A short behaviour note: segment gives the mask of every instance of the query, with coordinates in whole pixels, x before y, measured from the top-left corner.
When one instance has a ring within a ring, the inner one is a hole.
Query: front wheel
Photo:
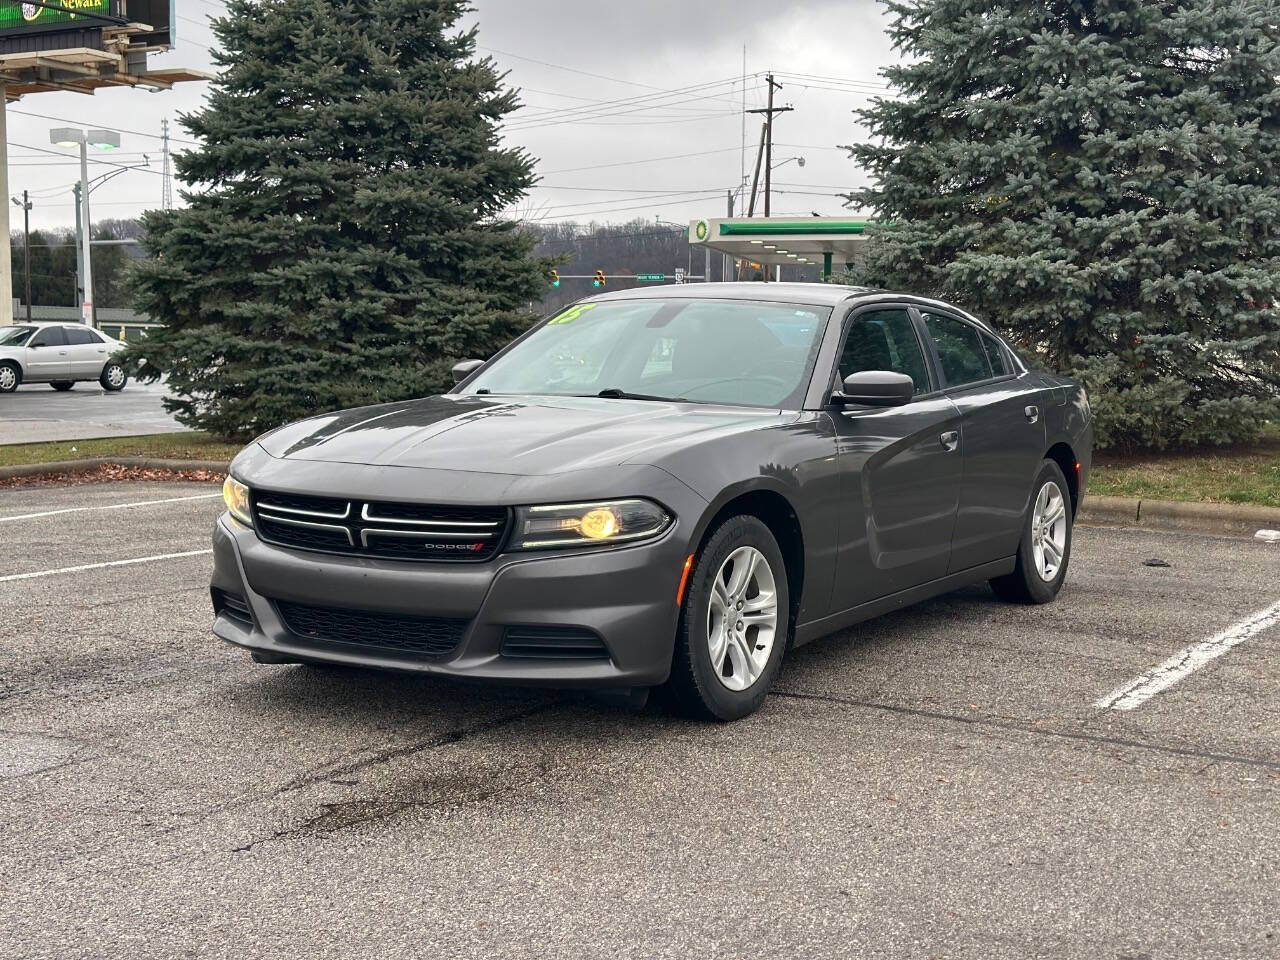
[[[122,390],[127,382],[127,375],[123,366],[119,362],[111,361],[104,368],[100,378],[100,382],[103,388],[111,393]]]
[[[757,709],[764,700],[780,668],[789,633],[789,586],[782,552],[768,527],[755,516],[739,515],[724,522],[708,537],[691,570],[678,628],[669,690],[680,710],[697,716],[725,721],[742,718]]]
[[[990,584],[997,596],[1006,601],[1028,604],[1045,604],[1055,599],[1064,582],[1070,558],[1072,539],[1072,511],[1069,489],[1061,469],[1054,461],[1045,460],[1032,487],[1032,499],[1017,552],[1015,570],[1010,574],[992,579]]]
[[[71,390],[74,386],[74,381],[53,381],[50,385],[55,391],[63,392]]]

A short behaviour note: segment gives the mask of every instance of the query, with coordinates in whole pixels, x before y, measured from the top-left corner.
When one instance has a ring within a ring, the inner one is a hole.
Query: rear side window
[[[983,344],[983,336],[976,327],[950,316],[928,313],[924,313],[923,318],[927,329],[937,349],[943,372],[948,386],[957,386],[989,379],[993,376],[991,364]]]
[[[1006,353],[997,339],[982,332],[982,342],[994,376],[1000,376],[1012,373]]]
[[[38,330],[29,343],[28,347],[53,346],[67,345],[65,335],[61,327],[48,327]]]
[[[101,341],[87,328],[67,327],[63,328],[66,338],[67,345],[78,345],[100,343]]]
[[[839,367],[839,375],[841,380],[855,373],[871,371],[888,371],[911,376],[916,396],[930,391],[930,386],[924,355],[908,312],[904,309],[887,309],[865,312],[857,315],[850,326],[842,352]]]

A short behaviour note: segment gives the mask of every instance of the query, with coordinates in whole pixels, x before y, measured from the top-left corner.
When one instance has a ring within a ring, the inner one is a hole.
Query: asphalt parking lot
[[[146,384],[130,381],[123,391],[113,393],[106,391],[96,382],[81,382],[65,393],[55,391],[47,384],[32,384],[21,386],[12,394],[0,394],[0,444],[82,439],[159,433],[186,429],[175,421],[161,406],[168,389],[162,383]]]
[[[1069,580],[1058,603],[1037,609],[1002,605],[985,589],[968,589],[793,652],[763,710],[736,725],[691,724],[650,709],[634,715],[575,696],[481,687],[386,674],[256,664],[209,634],[207,540],[220,504],[215,487],[189,484],[121,484],[0,489],[0,863],[0,957],[1248,957],[1280,954],[1280,623],[1268,625],[1132,710],[1103,709],[1098,701],[1164,660],[1280,602],[1280,548],[1250,541],[1081,527]]]

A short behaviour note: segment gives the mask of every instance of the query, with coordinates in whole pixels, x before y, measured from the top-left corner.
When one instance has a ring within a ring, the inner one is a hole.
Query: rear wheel
[[[115,392],[123,389],[127,382],[127,375],[123,366],[118,362],[110,361],[104,368],[100,378],[100,382],[103,388],[110,392]]]
[[[4,363],[0,363],[0,393],[6,393],[15,391],[20,383],[22,378],[20,369],[16,364],[9,362]]]
[[[727,721],[744,717],[760,707],[780,668],[789,630],[789,592],[784,560],[777,542],[766,525],[753,516],[739,515],[724,522],[711,534],[692,567],[677,633],[675,653],[668,688],[680,710],[697,716]]]
[[[1055,599],[1065,579],[1070,557],[1072,538],[1072,511],[1069,489],[1060,467],[1053,461],[1045,460],[1032,487],[1032,497],[1017,554],[1013,573],[990,580],[994,592],[1003,600],[1027,604],[1044,604]]]
[[[53,381],[50,385],[54,390],[62,392],[71,390],[74,386],[74,381]]]

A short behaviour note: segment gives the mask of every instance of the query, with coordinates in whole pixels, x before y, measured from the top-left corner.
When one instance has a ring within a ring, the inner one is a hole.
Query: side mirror
[[[452,377],[455,384],[459,383],[484,364],[485,360],[473,359],[468,359],[456,363],[452,368]]]
[[[911,376],[888,371],[863,371],[846,376],[841,390],[832,395],[832,403],[838,405],[856,405],[878,407],[891,407],[905,405],[914,397],[914,384]]]

